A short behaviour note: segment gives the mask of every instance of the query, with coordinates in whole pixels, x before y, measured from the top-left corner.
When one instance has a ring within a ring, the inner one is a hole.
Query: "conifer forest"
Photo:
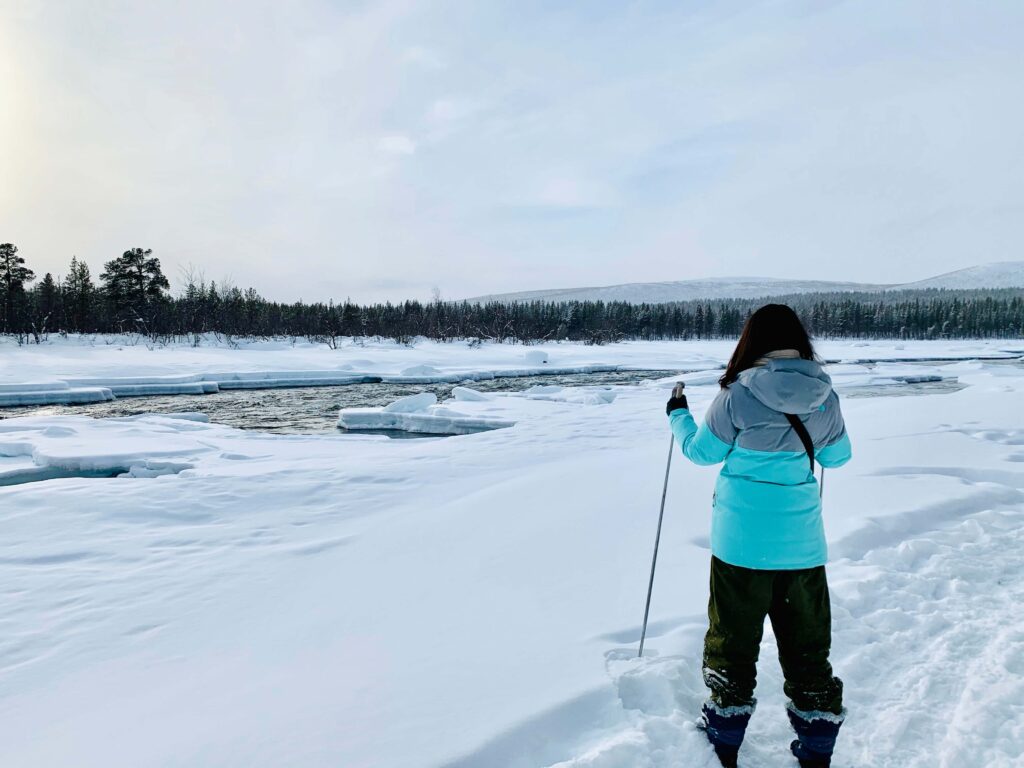
[[[38,275],[13,243],[0,244],[0,294],[3,304],[0,332],[23,343],[39,343],[54,334],[136,334],[156,343],[189,340],[197,345],[209,334],[227,339],[262,338],[303,338],[336,346],[346,337],[385,338],[408,343],[418,336],[441,341],[461,340],[524,343],[567,340],[598,344],[624,340],[708,339],[737,337],[748,314],[767,301],[791,304],[817,338],[943,339],[1024,337],[1024,289],[900,290],[873,292],[807,293],[758,299],[724,299],[657,304],[595,301],[499,303],[435,300],[362,305],[350,302],[282,302],[266,299],[251,288],[245,289],[184,274],[181,288],[174,294],[157,258],[150,249],[133,248],[105,263],[97,276],[85,262],[73,257],[64,276]]]

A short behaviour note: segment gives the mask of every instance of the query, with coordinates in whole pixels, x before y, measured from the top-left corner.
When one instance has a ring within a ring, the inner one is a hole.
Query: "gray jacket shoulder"
[[[759,400],[744,386],[734,383],[719,395],[725,395],[727,407],[721,410],[727,412],[735,433],[735,440],[739,446],[754,450],[767,451],[802,451],[803,446],[798,436],[783,413],[770,408]],[[816,448],[821,448],[840,439],[846,433],[838,397],[833,390],[818,409],[801,417]],[[709,426],[721,437],[717,429],[709,421]]]
[[[707,409],[705,416],[705,423],[710,431],[723,442],[730,444],[734,442],[738,433],[738,428],[733,418],[731,402],[731,386],[720,390]]]

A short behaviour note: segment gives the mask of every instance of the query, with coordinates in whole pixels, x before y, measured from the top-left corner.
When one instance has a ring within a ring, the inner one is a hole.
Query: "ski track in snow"
[[[1022,765],[1024,753],[1024,507],[1015,506],[981,510],[948,526],[829,566],[833,605],[833,664],[846,683],[845,703],[849,712],[832,764],[838,768],[860,766],[914,768],[1008,767]],[[694,722],[706,692],[699,675],[703,622],[688,633],[689,654],[637,660],[631,647],[608,651],[608,666],[617,700],[604,706],[619,710],[623,722],[604,733],[582,734],[574,757],[550,764],[552,768],[669,768],[673,766],[719,766]],[[741,752],[740,767],[796,765],[787,748],[793,736],[786,718],[775,643],[768,621],[759,664],[758,705]],[[1004,473],[996,475],[1019,497],[1024,474]],[[1000,442],[1019,443],[1023,430],[1000,434]],[[516,758],[508,754],[503,764],[518,765]],[[665,628],[654,625],[651,637],[657,637]],[[927,468],[909,468],[915,474],[928,473]],[[475,758],[464,766],[487,764]]]

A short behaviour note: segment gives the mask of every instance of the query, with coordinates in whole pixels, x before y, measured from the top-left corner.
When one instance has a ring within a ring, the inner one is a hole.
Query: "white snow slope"
[[[1024,261],[1005,261],[984,264],[947,273],[923,280],[905,284],[898,287],[906,289],[943,288],[950,289],[1002,288],[1024,287]]]
[[[700,644],[705,625],[708,512],[715,471],[674,460],[646,659],[634,660],[669,436],[663,409],[671,381],[613,389],[615,398],[575,397],[571,391],[458,398],[458,411],[516,423],[510,428],[435,440],[265,435],[209,424],[197,416],[93,420],[69,415],[0,420],[0,471],[123,474],[118,477],[72,476],[0,487],[0,622],[0,766],[317,766],[431,768],[712,766],[713,757],[692,724],[704,694],[699,677]],[[1024,752],[1024,368],[1018,363],[965,363],[920,368],[967,385],[955,393],[843,400],[856,458],[826,477],[825,501],[834,610],[834,664],[846,683],[848,711],[835,766],[1019,766]],[[759,705],[741,756],[741,766],[793,767],[774,643],[767,631],[760,668]],[[604,351],[563,348],[560,354],[635,363],[722,359],[724,344],[626,344]],[[427,346],[402,352],[410,364],[471,368],[511,352]],[[898,390],[908,365],[845,365],[832,369],[841,393],[871,381]],[[715,392],[713,372],[689,374],[692,406],[702,412]],[[914,345],[918,355],[995,351],[1003,344]],[[830,357],[868,357],[875,348],[824,344]],[[72,355],[42,368],[94,375]],[[156,358],[187,360],[185,352],[157,349]],[[13,368],[18,350],[5,350],[1,360]]]
[[[543,290],[483,296],[467,299],[475,303],[497,302],[564,301],[622,301],[634,303],[663,303],[701,299],[752,298],[813,292],[834,292],[884,290],[891,286],[858,283],[808,280],[790,280],[760,277],[735,277],[649,283],[633,283],[609,286]]]
[[[800,280],[757,277],[736,277],[648,283],[633,283],[609,286],[541,290],[489,295],[467,299],[472,302],[586,301],[622,301],[634,303],[663,303],[680,301],[779,296],[813,292],[839,292],[925,289],[930,288],[963,289],[1024,287],[1024,261],[1007,261],[979,265],[921,280],[902,284],[876,284],[812,280]]]

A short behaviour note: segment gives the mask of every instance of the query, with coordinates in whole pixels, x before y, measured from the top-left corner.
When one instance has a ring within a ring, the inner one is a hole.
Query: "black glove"
[[[684,393],[684,384],[679,381],[676,385],[666,406],[666,414],[670,416],[673,411],[680,409],[688,409],[687,399]]]

